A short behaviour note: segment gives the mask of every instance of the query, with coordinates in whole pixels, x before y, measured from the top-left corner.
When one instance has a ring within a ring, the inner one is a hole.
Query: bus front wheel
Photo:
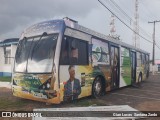
[[[102,81],[100,77],[96,77],[96,78],[93,84],[92,91],[92,96],[95,98],[99,98],[102,94]]]

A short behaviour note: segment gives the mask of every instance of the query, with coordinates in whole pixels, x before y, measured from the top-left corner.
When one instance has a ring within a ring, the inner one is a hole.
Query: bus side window
[[[69,53],[68,55],[69,51],[69,41],[66,36],[65,38],[64,36],[63,42],[62,40],[61,54],[60,60],[60,64],[65,65],[69,64]]]
[[[140,52],[137,52],[137,67],[141,67],[142,63],[142,57]]]
[[[73,64],[78,64],[78,48],[72,48],[71,51],[70,63]]]
[[[88,48],[88,43],[89,42],[80,40],[78,43],[78,47],[79,51],[78,56],[78,64],[81,65],[88,65],[89,63],[89,57],[88,53],[89,55]]]
[[[87,65],[89,63],[88,52],[88,42],[86,41],[81,40],[69,37],[64,37],[64,39],[62,43],[61,55],[60,62],[61,65]]]
[[[71,48],[70,55],[70,63],[73,64],[77,64],[78,62],[78,51],[79,53],[78,48],[78,44],[77,46],[78,41],[76,39],[72,39],[70,42],[70,50]]]

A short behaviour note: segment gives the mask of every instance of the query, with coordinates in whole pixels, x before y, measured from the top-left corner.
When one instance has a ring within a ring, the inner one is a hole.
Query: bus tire
[[[95,78],[92,88],[92,96],[95,98],[99,98],[102,94],[102,88],[103,90],[102,82],[102,78],[98,76],[98,77]]]

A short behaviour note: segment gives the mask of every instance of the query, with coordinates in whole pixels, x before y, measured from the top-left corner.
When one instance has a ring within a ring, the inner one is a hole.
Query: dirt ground
[[[36,108],[47,108],[66,107],[75,107],[95,105],[99,106],[102,105],[128,105],[140,111],[160,111],[160,74],[152,76],[151,74],[150,77],[148,79],[141,83],[140,87],[137,88],[132,86],[125,87],[118,90],[115,90],[111,92],[109,92],[105,95],[100,98],[102,99],[94,99],[91,97],[87,97],[79,100],[75,103],[65,103],[58,105],[46,105],[45,103],[29,100],[18,98],[13,96],[10,89],[4,88],[0,88],[0,111],[31,111]],[[155,118],[152,119],[155,120]]]

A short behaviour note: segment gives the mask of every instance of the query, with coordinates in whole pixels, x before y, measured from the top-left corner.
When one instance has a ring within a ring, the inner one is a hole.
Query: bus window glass
[[[149,57],[150,56],[146,55],[146,63],[149,64]]]
[[[63,65],[71,65],[69,64],[76,65],[87,65],[89,60],[88,55],[88,42],[86,41],[81,40],[69,37],[65,36],[67,37],[64,37],[62,44],[61,53],[60,64]]]
[[[32,73],[37,72],[39,73],[44,72],[51,72],[52,70],[53,58],[56,46],[57,35],[52,35],[48,36],[45,36],[40,39],[41,38],[35,38],[32,43],[31,51],[29,56],[27,70]]]
[[[129,50],[127,48],[121,47],[121,56],[129,57]]]
[[[111,66],[115,65],[114,64],[114,47],[111,47]]]
[[[130,66],[130,56],[129,49],[122,47],[121,48],[121,66]]]
[[[92,53],[92,58],[93,62],[98,62],[100,60],[101,54],[99,53]]]
[[[20,72],[26,72],[26,68],[28,56],[30,50],[31,42],[32,44],[32,39],[28,39],[24,38],[22,41],[21,39],[17,48],[15,59],[15,71]]]
[[[93,62],[97,63],[96,62],[103,64],[108,64],[109,66],[109,56],[108,43],[104,42],[100,40],[96,39],[93,38],[92,41],[92,58]]]
[[[28,39],[26,37],[25,41],[23,40],[21,40],[19,44],[20,44],[17,49],[17,53],[15,59],[15,71],[18,72],[36,73],[47,73],[52,71],[52,67],[53,63],[55,49],[56,47],[56,43],[58,36],[58,34],[51,35],[35,37]]]
[[[88,45],[86,41],[79,41],[78,46],[79,50],[78,55],[79,60],[78,61],[80,65],[87,65],[89,60],[88,55]]]
[[[144,65],[146,62],[145,54],[142,54],[142,64]]]
[[[60,63],[65,65],[69,64],[69,39],[68,41],[67,37],[64,37],[62,44],[61,51],[61,56]]]
[[[137,52],[137,66],[140,67],[142,63],[141,53],[139,52]]]

